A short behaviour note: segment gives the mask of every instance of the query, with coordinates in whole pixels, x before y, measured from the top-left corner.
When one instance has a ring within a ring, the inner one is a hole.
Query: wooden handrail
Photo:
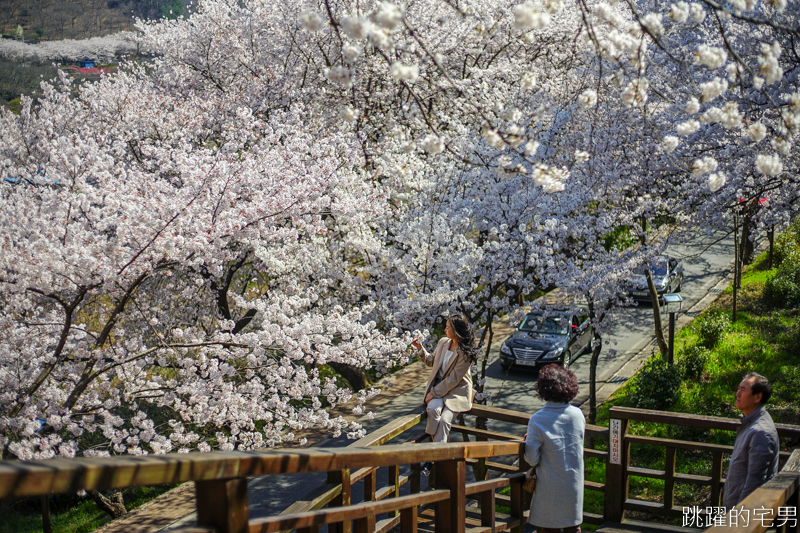
[[[609,410],[609,418],[676,425],[709,429],[736,431],[741,424],[740,419],[671,412],[639,409],[615,406]],[[785,424],[775,424],[780,439],[800,438],[800,426]]]
[[[729,453],[733,450],[733,446],[727,445],[712,444],[689,441],[678,440],[656,437],[651,437],[629,434],[627,438],[629,442],[657,446],[667,446],[695,451],[710,452],[718,452]]]
[[[421,407],[414,410],[408,415],[402,416],[374,431],[362,438],[352,443],[347,447],[354,447],[377,446],[382,445],[423,421],[427,418],[427,411]]]
[[[427,413],[419,409],[398,419],[344,448],[271,450],[260,452],[229,452],[173,454],[163,456],[62,459],[26,462],[0,461],[0,500],[85,490],[98,490],[189,481],[196,481],[199,527],[185,530],[262,533],[293,528],[311,532],[328,523],[330,531],[349,531],[350,520],[355,531],[385,531],[397,524],[415,523],[420,502],[435,504],[438,531],[458,529],[464,523],[464,502],[468,494],[481,500],[481,524],[494,525],[494,504],[498,500],[512,509],[505,526],[518,527],[524,519],[526,497],[520,488],[526,464],[521,436],[455,425],[452,430],[476,438],[479,442],[465,442],[389,445],[385,444],[425,420]],[[643,421],[706,428],[736,430],[739,420],[615,407],[609,412],[615,423],[614,438],[607,451],[584,449],[584,456],[606,462],[606,482],[585,482],[585,488],[603,493],[606,520],[620,520],[627,509],[680,517],[681,511],[674,503],[675,483],[710,485],[712,506],[717,506],[721,495],[723,455],[730,453],[730,446],[630,435],[628,421]],[[247,478],[264,475],[313,473],[328,472],[328,480],[308,501],[298,502],[281,515],[248,522],[247,499]],[[796,451],[776,477],[742,502],[745,506],[777,509],[784,504],[796,505],[800,487],[800,451]],[[665,480],[664,504],[628,499],[627,490],[629,476],[650,477]],[[676,472],[677,454],[682,449],[698,450],[712,454],[711,477]],[[635,444],[663,447],[665,455],[664,471],[629,466],[630,445]],[[530,416],[521,412],[477,406],[467,414],[526,426]],[[430,480],[433,491],[421,492],[420,463],[429,461],[436,463]],[[351,505],[351,487],[358,479],[365,483],[365,502]],[[608,441],[612,432],[606,427],[589,425],[585,436]],[[381,467],[389,467],[389,485],[377,488],[376,470]],[[517,456],[518,467],[487,460],[496,456]],[[465,483],[466,463],[476,466],[476,483]],[[739,531],[760,533],[766,528],[711,529],[716,533]],[[782,437],[800,435],[800,427],[781,426]],[[511,496],[495,496],[496,489],[506,486],[511,487]],[[506,477],[488,480],[488,470],[502,471]],[[400,496],[400,486],[408,484],[411,495]],[[583,516],[589,522],[601,523],[600,515]],[[386,513],[389,517],[376,524],[376,515]],[[408,474],[400,475],[400,467],[411,465]],[[329,508],[312,512],[328,504]]]
[[[530,418],[531,414],[511,410],[484,406],[474,403],[472,408],[467,414],[490,419],[522,425],[527,425]]]
[[[706,533],[762,533],[771,527],[765,520],[753,520],[757,510],[762,513],[762,509],[772,510],[771,516],[773,520],[777,519],[778,509],[788,502],[792,502],[796,513],[798,497],[800,490],[800,450],[795,450],[780,472],[771,480],[747,496],[737,507],[744,509],[740,515],[747,513],[748,519],[747,524],[737,518],[737,525],[731,525],[730,511],[725,518],[726,525],[719,525],[706,529]],[[795,525],[800,518],[795,514]]]
[[[249,533],[273,533],[315,525],[319,526],[342,521],[360,519],[395,510],[399,510],[442,501],[450,498],[450,490],[433,490],[422,493],[403,496],[380,502],[366,502],[344,508],[334,508],[291,515],[283,515],[250,521]]]
[[[39,461],[0,461],[0,499],[72,492],[80,490],[103,490],[136,486],[195,481],[219,480],[276,474],[317,472],[397,465],[418,462],[491,457],[497,455],[519,454],[524,442],[435,443],[411,446],[403,445],[383,446],[379,448],[298,449],[257,452],[227,452],[171,454],[161,456],[58,459]]]

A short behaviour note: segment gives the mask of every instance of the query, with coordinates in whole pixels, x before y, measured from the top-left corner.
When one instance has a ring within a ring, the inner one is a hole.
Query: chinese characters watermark
[[[755,509],[733,508],[726,514],[724,507],[707,507],[703,510],[699,506],[683,507],[683,527],[690,527],[705,528],[715,526],[748,527],[751,520],[766,528],[787,526],[791,528],[797,527],[797,507],[782,506],[777,509],[777,515],[774,509],[762,507]]]

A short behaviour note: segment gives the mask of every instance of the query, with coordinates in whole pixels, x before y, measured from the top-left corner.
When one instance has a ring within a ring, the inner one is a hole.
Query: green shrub
[[[780,376],[778,380],[779,385],[774,388],[773,396],[770,400],[770,404],[778,404],[783,403],[797,406],[800,401],[800,368],[793,365],[789,365],[781,368],[778,374]]]
[[[800,247],[800,217],[798,217],[782,232],[775,237],[774,255],[773,257],[775,266],[779,266],[792,252],[796,252]]]
[[[658,356],[650,359],[634,378],[633,392],[630,398],[631,406],[643,409],[666,410],[673,406],[679,400],[682,381],[682,369],[676,365],[670,365]]]
[[[21,99],[19,97],[12,99],[8,104],[8,106],[9,110],[18,115],[20,114],[21,108]]]
[[[765,295],[767,299],[772,305],[783,308],[796,308],[800,307],[800,249],[795,249],[784,256],[782,261],[776,271],[774,276],[766,282],[765,289]]]
[[[727,332],[731,325],[731,320],[726,312],[718,311],[704,314],[698,321],[697,328],[697,332],[700,338],[701,344],[706,348],[713,349],[725,332]]]
[[[694,345],[680,353],[677,358],[677,363],[682,372],[684,379],[691,381],[697,381],[702,377],[707,362],[711,355],[711,351],[702,346]]]

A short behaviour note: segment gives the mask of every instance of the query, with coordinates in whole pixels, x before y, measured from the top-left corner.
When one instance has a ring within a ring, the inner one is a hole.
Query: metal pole
[[[675,321],[675,312],[669,312],[669,340],[668,361],[669,365],[673,365],[674,361]]]

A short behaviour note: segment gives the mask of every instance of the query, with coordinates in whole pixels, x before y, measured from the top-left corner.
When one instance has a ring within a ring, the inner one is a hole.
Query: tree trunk
[[[752,223],[750,215],[745,217],[743,217],[742,230],[739,249],[740,247],[741,265],[752,264],[754,252],[754,242],[750,239]],[[738,283],[742,283],[740,279]]]
[[[664,335],[660,309],[660,304],[657,291],[652,278],[652,275],[649,268],[645,268],[645,273],[651,299],[653,309],[655,334],[662,358],[666,359],[668,355],[668,346]]]
[[[361,368],[346,364],[334,362],[326,363],[345,379],[349,384],[353,392],[357,392],[366,388],[371,384],[369,377],[365,371]]]
[[[488,336],[485,353],[482,361],[481,368],[477,381],[485,380],[486,371],[488,363],[493,336],[493,327],[492,327],[494,315],[490,310],[487,319],[487,324]],[[478,429],[488,429],[487,420],[485,417],[476,417],[475,426]],[[479,393],[484,392],[485,385],[485,381],[484,384],[479,385],[474,389]],[[485,399],[478,402],[483,405],[486,405],[486,401]]]
[[[739,252],[738,229],[738,217],[734,215],[734,271],[732,313],[732,321],[735,322],[737,318],[737,296],[739,264]]]
[[[595,330],[593,335],[594,339],[593,347],[591,355],[590,364],[589,386],[590,390],[588,424],[596,424],[597,412],[597,367],[599,360],[599,356],[602,349],[602,336]]]
[[[770,227],[767,233],[769,244],[768,267],[769,271],[773,269],[773,259],[774,237],[774,225]]]
[[[122,493],[118,491],[114,491],[109,499],[98,491],[89,491],[90,495],[100,510],[110,515],[113,520],[127,514],[123,498]]]

